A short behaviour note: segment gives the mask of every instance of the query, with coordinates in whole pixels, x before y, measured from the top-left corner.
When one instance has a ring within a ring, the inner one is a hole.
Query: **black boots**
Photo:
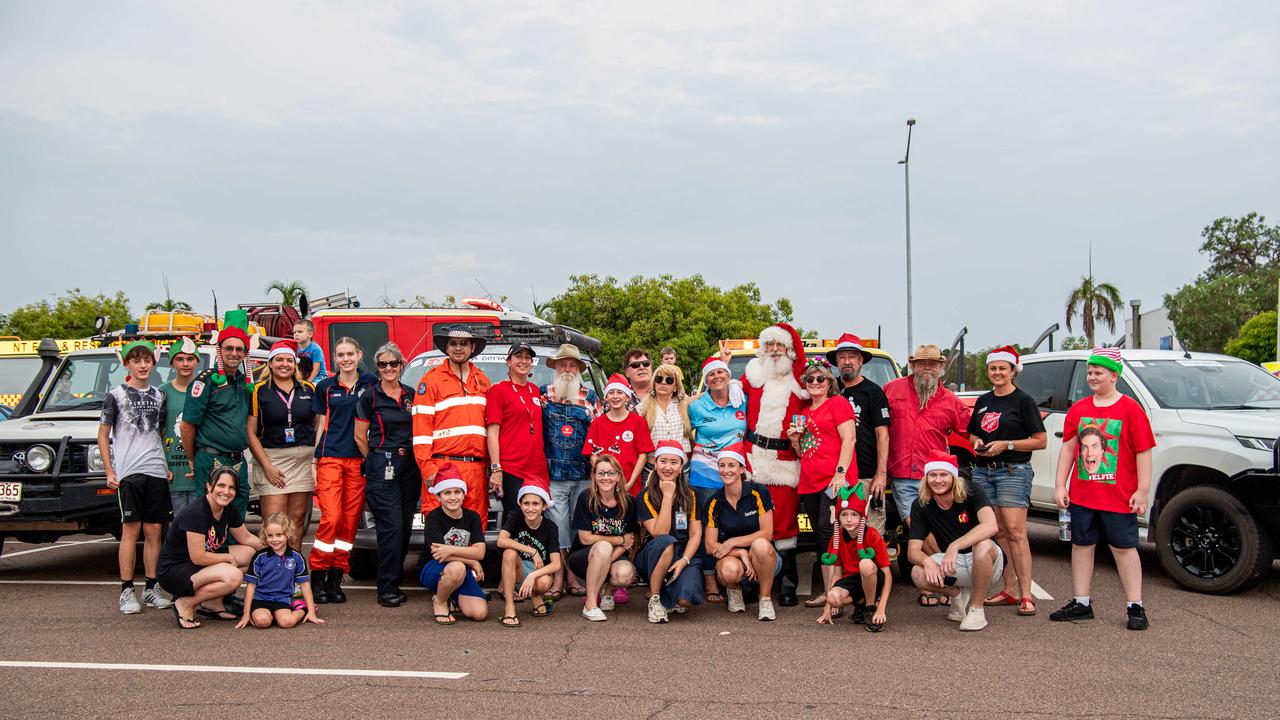
[[[337,568],[333,568],[328,571],[328,579],[329,603],[345,603],[346,597],[341,587],[341,583],[344,575],[344,571]]]

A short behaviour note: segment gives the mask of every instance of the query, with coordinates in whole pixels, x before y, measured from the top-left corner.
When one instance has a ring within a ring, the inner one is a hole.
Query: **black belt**
[[[1026,462],[1013,463],[1007,462],[1002,462],[984,463],[974,462],[973,465],[977,467],[982,467],[986,469],[1002,468],[1007,469],[1012,469],[1016,466],[1021,465],[1026,465]]]
[[[778,451],[791,449],[792,445],[789,439],[768,437],[759,435],[753,431],[747,431],[745,438],[747,441],[761,448]]]
[[[434,459],[441,459],[456,462],[484,462],[485,458],[478,456],[456,456],[440,454],[435,454],[431,456]]]
[[[243,451],[233,452],[228,452],[210,447],[198,447],[198,452],[216,456],[229,457],[243,456]]]

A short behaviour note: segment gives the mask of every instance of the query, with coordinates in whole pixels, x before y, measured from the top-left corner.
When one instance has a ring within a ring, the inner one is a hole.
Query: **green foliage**
[[[266,287],[265,292],[269,294],[273,291],[279,292],[282,297],[281,301],[283,305],[292,306],[297,306],[302,296],[307,293],[307,289],[305,285],[299,281],[292,281],[287,283],[280,281],[273,281]]]
[[[1199,250],[1210,257],[1210,267],[1193,282],[1164,297],[1164,304],[1178,334],[1178,339],[1189,349],[1219,353],[1248,320],[1259,313],[1276,307],[1277,283],[1280,279],[1280,225],[1267,226],[1263,216],[1251,213],[1241,218],[1221,217],[1203,229],[1201,234],[1205,239]]]
[[[1114,332],[1115,328],[1116,309],[1122,306],[1122,300],[1118,290],[1110,283],[1099,283],[1090,275],[1082,278],[1081,284],[1070,293],[1067,299],[1065,309],[1065,323],[1067,331],[1072,331],[1072,319],[1079,314],[1082,318],[1081,328],[1089,345],[1093,346],[1095,342],[1095,323],[1101,321],[1107,328],[1109,332]]]
[[[965,352],[964,390],[989,390],[992,386],[987,376],[986,369],[986,357],[995,349],[1001,345],[983,349],[975,352]],[[950,383],[954,382],[960,384],[958,361],[952,364],[944,381]],[[1029,350],[1021,345],[1013,344],[1020,354],[1024,354]],[[950,352],[945,350],[944,354],[950,357]]]
[[[1235,337],[1224,346],[1224,353],[1231,355],[1259,364],[1277,359],[1277,311],[1269,310],[1255,315],[1243,324]]]
[[[623,354],[632,347],[646,349],[656,361],[658,350],[666,344],[675,348],[685,378],[695,377],[703,359],[715,352],[720,339],[757,337],[764,326],[793,319],[790,300],[783,298],[771,305],[762,301],[759,288],[752,282],[724,290],[707,284],[699,274],[684,279],[666,275],[653,278],[633,277],[623,285],[615,277],[590,274],[570,277],[571,287],[541,307],[545,319],[573,327],[601,340],[603,347],[601,361],[608,368],[618,368]]]
[[[1083,335],[1077,336],[1068,335],[1061,342],[1059,346],[1054,349],[1060,350],[1090,350],[1094,347]]]
[[[83,294],[78,287],[52,300],[41,300],[15,309],[9,316],[0,334],[15,335],[25,339],[60,338],[79,338],[94,335],[96,318],[101,315],[109,316],[108,331],[121,329],[125,323],[133,320],[128,308],[128,300],[122,291],[112,296],[101,294],[90,296]]]
[[[149,303],[145,306],[144,311],[179,312],[188,312],[192,311],[192,307],[188,302],[168,298],[164,301],[157,301]]]

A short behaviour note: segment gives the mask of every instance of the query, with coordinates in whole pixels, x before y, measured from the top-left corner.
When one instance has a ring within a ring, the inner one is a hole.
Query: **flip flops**
[[[183,630],[193,630],[201,627],[201,623],[193,618],[182,617],[176,603],[171,607],[178,629]],[[186,625],[183,623],[189,623]]]
[[[983,604],[986,606],[1004,606],[1019,605],[1019,599],[1006,591],[1002,591],[997,594],[989,597],[985,599]]]
[[[534,617],[546,617],[550,615],[552,610],[552,606],[550,602],[545,602],[541,605],[533,608],[531,615]]]
[[[1020,616],[1034,616],[1037,612],[1037,608],[1034,599],[1029,596],[1021,598],[1021,599],[1017,613]]]
[[[444,614],[434,614],[433,618],[436,624],[441,625],[452,625],[457,622],[456,618],[450,613]]]
[[[516,615],[511,615],[507,616],[503,616],[499,618],[499,622],[503,627],[512,628],[516,628],[521,627],[521,622]]]
[[[706,593],[705,600],[708,604],[724,604],[726,601],[725,596],[719,592]]]
[[[923,607],[935,607],[940,605],[941,603],[939,595],[935,593],[925,592],[921,592],[918,597],[918,604]]]
[[[195,614],[201,617],[223,621],[235,621],[238,617],[228,610],[215,610],[206,608],[202,605],[197,605],[195,609]]]

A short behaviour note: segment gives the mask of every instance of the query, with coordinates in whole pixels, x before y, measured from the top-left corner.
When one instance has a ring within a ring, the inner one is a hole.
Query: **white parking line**
[[[1049,601],[1055,599],[1033,580],[1031,589],[1034,597],[1040,600],[1044,600]]]
[[[73,580],[12,579],[0,579],[0,585],[50,585],[95,586],[118,586],[120,582],[115,580],[103,581]],[[377,586],[349,585],[344,585],[342,590],[347,591],[355,590],[360,591],[368,591],[377,590]],[[409,586],[401,589],[406,592],[424,592],[426,588]]]
[[[80,541],[62,542],[42,546],[27,550],[23,550],[16,552],[7,552],[0,556],[0,559],[5,559],[33,553],[43,552],[77,545],[101,543],[115,540],[111,537],[104,537],[91,540]]]
[[[184,672],[289,675],[304,675],[370,677],[394,677],[428,679],[458,680],[467,677],[469,673],[451,672],[325,668],[304,668],[236,666],[183,665],[116,663],[14,661],[0,661],[0,667],[39,669],[82,669],[86,670]]]

